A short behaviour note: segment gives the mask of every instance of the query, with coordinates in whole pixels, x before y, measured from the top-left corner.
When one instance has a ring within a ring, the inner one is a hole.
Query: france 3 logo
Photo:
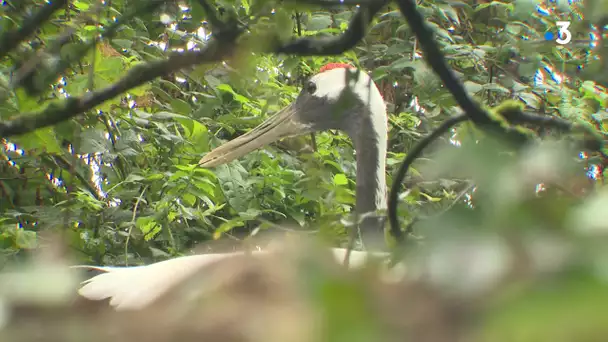
[[[558,44],[563,45],[570,43],[572,39],[572,34],[569,29],[571,22],[569,21],[556,21],[556,25],[558,29],[557,34],[555,34],[551,31],[547,31],[543,37],[548,41],[554,41]]]
[[[571,21],[563,20],[566,18],[571,19],[582,18],[581,10],[582,10],[584,4],[582,0],[540,0],[536,6],[536,12],[542,16],[548,19],[552,17],[556,19],[555,23],[556,27],[544,33],[544,37],[546,41],[553,41],[560,45],[565,45],[571,43],[573,39],[573,34],[571,31]]]

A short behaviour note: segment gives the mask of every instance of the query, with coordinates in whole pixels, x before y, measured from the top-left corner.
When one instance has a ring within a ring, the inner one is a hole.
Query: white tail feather
[[[110,305],[117,310],[137,310],[147,306],[156,300],[176,285],[190,276],[203,267],[223,259],[244,254],[244,252],[237,252],[233,253],[209,254],[187,256],[164,261],[145,266],[129,267],[76,266],[107,272],[85,280],[79,291],[80,295],[90,300],[99,300],[110,299]],[[353,268],[361,267],[370,256],[370,252],[350,251],[349,266]],[[347,253],[347,249],[333,248],[332,252],[337,262],[342,263]],[[374,257],[382,258],[389,255],[382,253],[373,253]],[[250,254],[257,255],[266,254],[268,251],[257,251]]]

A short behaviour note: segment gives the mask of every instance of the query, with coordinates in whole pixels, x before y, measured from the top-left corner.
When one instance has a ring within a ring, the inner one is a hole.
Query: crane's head
[[[295,101],[249,132],[216,148],[203,157],[198,164],[204,167],[211,167],[227,163],[259,148],[285,137],[298,135],[330,129],[338,129],[346,132],[353,139],[360,134],[361,127],[370,126],[383,136],[378,139],[386,139],[386,108],[381,94],[370,76],[348,64],[332,63],[321,68],[320,72],[309,79]]]

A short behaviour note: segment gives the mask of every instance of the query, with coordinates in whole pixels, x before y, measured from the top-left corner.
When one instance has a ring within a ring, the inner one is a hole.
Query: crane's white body
[[[198,164],[204,167],[212,167],[229,162],[258,148],[284,137],[337,128],[347,133],[353,141],[357,154],[357,196],[356,211],[362,215],[386,208],[385,164],[387,144],[387,122],[386,107],[381,94],[369,75],[361,71],[353,70],[346,64],[334,64],[325,66],[317,75],[313,76],[293,103],[251,131],[220,146],[204,156]],[[104,267],[89,267],[106,272],[86,281],[79,292],[83,296],[92,300],[110,299],[110,304],[117,309],[136,309],[144,307],[153,302],[183,280],[217,261],[244,253],[211,254],[188,256],[139,267],[122,268]],[[360,234],[365,230],[381,236],[383,221],[367,216],[361,223]],[[351,251],[348,263],[352,267],[360,267],[373,254],[359,251]],[[332,252],[338,262],[343,263],[347,249],[333,248]],[[403,274],[403,266],[384,274],[391,279],[400,278]],[[269,253],[257,251],[252,256]],[[386,257],[384,253],[372,253],[377,256]]]
[[[246,252],[235,252],[231,253],[205,254],[180,257],[144,266],[122,267],[77,266],[92,269],[99,270],[104,272],[85,281],[79,291],[80,295],[90,300],[102,300],[109,299],[109,304],[117,310],[134,310],[141,309],[151,304],[181,282],[198,272],[205,273],[205,267],[222,260],[236,256],[243,256]],[[357,268],[363,266],[370,257],[384,259],[388,258],[388,253],[370,253],[351,250],[349,255],[348,264],[350,268]],[[400,280],[404,275],[403,266],[399,265],[383,275],[386,281]],[[338,248],[331,249],[337,263],[344,263],[348,249]],[[253,258],[273,252],[267,251],[248,252]]]

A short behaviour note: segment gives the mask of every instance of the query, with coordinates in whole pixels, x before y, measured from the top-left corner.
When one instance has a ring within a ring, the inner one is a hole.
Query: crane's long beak
[[[249,132],[218,147],[213,150],[206,155],[199,161],[199,165],[203,167],[213,167],[227,163],[259,148],[286,137],[304,134],[312,131],[310,126],[299,122],[296,118],[297,111],[292,103]]]

